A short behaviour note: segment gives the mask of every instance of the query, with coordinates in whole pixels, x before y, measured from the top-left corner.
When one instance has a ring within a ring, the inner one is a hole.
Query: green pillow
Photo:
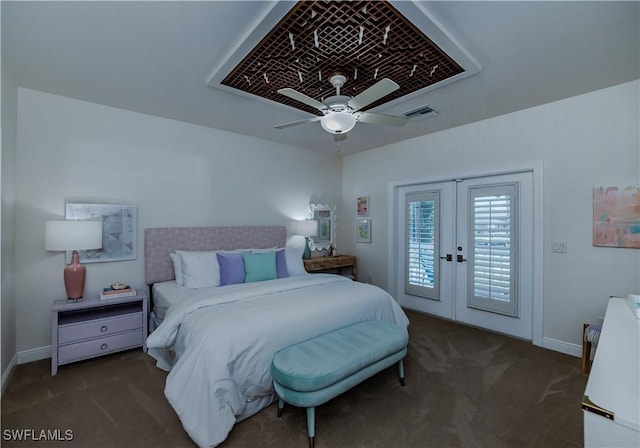
[[[245,270],[245,283],[275,279],[277,278],[276,259],[276,251],[261,253],[242,253]]]

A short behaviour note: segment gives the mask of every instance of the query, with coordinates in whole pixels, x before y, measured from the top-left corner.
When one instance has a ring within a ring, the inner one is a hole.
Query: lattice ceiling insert
[[[342,90],[343,95],[355,96],[384,77],[389,78],[400,85],[400,89],[365,108],[369,109],[463,73],[464,69],[386,1],[299,1],[289,12],[229,74],[221,81],[223,85],[322,116],[318,110],[277,93],[278,89],[290,87],[320,101],[336,93],[328,78],[335,73],[344,74],[348,79]]]

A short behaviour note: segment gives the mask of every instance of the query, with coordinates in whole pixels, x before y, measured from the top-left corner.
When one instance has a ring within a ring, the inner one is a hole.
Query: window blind
[[[515,224],[515,201],[516,193],[514,184],[495,187],[472,189],[470,202],[471,212],[470,240],[472,241],[472,251],[469,282],[473,292],[470,305],[479,308],[511,315],[516,312],[515,289],[515,255],[516,251]]]
[[[438,241],[439,225],[439,194],[436,190],[431,192],[420,192],[408,193],[406,197],[407,210],[406,217],[407,246],[406,255],[406,275],[405,290],[407,294],[434,299],[438,299],[438,261],[439,245]]]

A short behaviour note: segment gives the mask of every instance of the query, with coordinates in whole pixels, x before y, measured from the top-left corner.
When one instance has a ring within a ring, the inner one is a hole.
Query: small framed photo
[[[357,219],[357,243],[371,243],[371,219]]]
[[[364,196],[362,197],[358,197],[357,200],[357,215],[360,216],[364,217],[365,216],[369,216],[369,198],[368,196]]]
[[[331,221],[328,219],[319,219],[318,222],[318,230],[317,239],[324,241],[331,241]]]

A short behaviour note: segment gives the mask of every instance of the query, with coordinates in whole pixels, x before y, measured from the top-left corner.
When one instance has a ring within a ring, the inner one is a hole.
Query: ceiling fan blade
[[[406,117],[402,116],[394,116],[374,113],[366,112],[358,112],[356,114],[358,122],[370,123],[375,124],[395,126],[403,126],[410,120]]]
[[[387,78],[383,78],[375,84],[347,102],[348,106],[357,111],[366,106],[391,93],[400,88],[398,84]]]
[[[291,88],[284,88],[277,91],[278,93],[293,99],[320,110],[328,109],[326,105],[310,97]]]
[[[308,123],[318,121],[322,118],[320,117],[312,117],[310,118],[296,121],[278,125],[273,128],[280,129],[284,129],[290,127]]]

